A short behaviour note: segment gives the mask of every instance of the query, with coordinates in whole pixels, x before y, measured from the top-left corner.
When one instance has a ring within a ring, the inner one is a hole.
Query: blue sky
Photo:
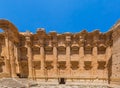
[[[0,18],[4,18],[9,20],[10,21],[17,27],[19,31],[24,32],[27,30],[28,30],[35,33],[37,28],[45,28],[47,32],[52,31],[56,31],[59,33],[69,32],[73,32],[74,33],[79,32],[84,29],[85,29],[90,32],[96,29],[98,29],[102,32],[105,32],[109,30],[120,18],[120,0],[0,0]]]

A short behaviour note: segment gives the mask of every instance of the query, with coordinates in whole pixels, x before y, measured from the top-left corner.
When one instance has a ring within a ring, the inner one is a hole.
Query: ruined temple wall
[[[84,55],[84,57],[80,58],[79,54],[77,55],[72,55],[70,56],[71,62],[78,62],[78,66],[80,67],[76,68],[72,68],[71,66],[70,71],[69,73],[65,67],[65,69],[61,69],[60,71],[59,67],[58,67],[57,70],[58,68],[57,73],[58,74],[54,73],[54,71],[55,73],[54,68],[50,68],[49,70],[49,68],[51,65],[54,66],[54,55],[45,55],[45,63],[48,62],[53,62],[50,64],[48,64],[44,67],[46,67],[45,69],[45,73],[43,76],[41,69],[39,68],[35,69],[35,74],[36,78],[45,77],[51,78],[55,78],[57,74],[57,78],[59,77],[70,78],[76,78],[85,79],[83,78],[88,79],[97,79],[95,78],[102,79],[107,79],[108,77],[108,75],[106,65],[104,69],[98,69],[98,62],[97,62],[95,71],[94,69],[95,65],[93,65],[93,61],[95,60],[100,61],[105,61],[107,65],[109,58],[107,60],[106,55],[106,54],[97,55],[96,59],[95,57],[92,57],[94,56],[90,54],[88,55]],[[58,60],[57,66],[60,66],[58,64],[60,62],[65,62],[65,66],[66,66],[67,58],[66,60],[66,55],[58,55],[59,59],[58,57]],[[92,68],[88,70],[87,71],[84,67],[85,66],[84,63],[86,61],[91,61],[91,64]],[[35,55],[35,56],[33,55],[34,58],[33,59],[34,61],[42,63],[41,62],[41,55]],[[79,62],[80,59],[83,59],[82,63],[84,64],[82,66]],[[76,67],[76,64],[74,64],[73,67]],[[39,66],[40,66],[40,64],[36,64]],[[82,70],[81,67],[83,67],[83,68]],[[70,76],[67,75],[69,74]]]
[[[114,28],[113,33],[113,43],[112,56],[112,72],[111,83],[114,84],[119,84],[120,86],[120,26],[118,26]]]
[[[98,79],[103,80],[107,80],[108,78],[108,74],[107,65],[111,55],[111,52],[108,52],[112,49],[111,48],[108,43],[110,40],[111,32],[105,33],[106,34],[101,33],[98,31],[94,31],[93,33],[87,33],[85,32],[86,37],[85,39],[83,38],[81,39],[82,36],[78,34],[78,35],[72,34],[74,35],[68,34],[62,34],[56,37],[59,39],[59,37],[64,37],[61,41],[52,39],[49,39],[48,34],[44,35],[45,36],[41,39],[36,40],[37,38],[41,38],[41,35],[39,34],[30,34],[28,37],[28,34],[24,36],[26,36],[25,41],[23,35],[21,35],[23,38],[23,42],[25,42],[26,43],[22,45],[22,43],[21,42],[21,47],[26,47],[27,45],[26,51],[27,53],[26,58],[22,58],[22,54],[21,57],[21,59],[27,59],[31,61],[27,61],[29,65],[29,62],[32,62],[31,69],[28,64],[28,67],[29,69],[33,75],[33,77],[36,77],[36,79],[48,79],[48,81],[52,79],[50,78],[57,78],[55,79],[62,78],[66,78],[71,80],[76,79],[82,80],[83,79],[94,80]],[[97,65],[99,61],[103,61],[102,62],[101,66]],[[94,36],[93,37],[89,39],[89,37],[87,38],[88,35]],[[72,51],[72,49],[77,49],[77,53],[76,51]],[[99,38],[96,34],[95,36],[96,32],[98,32]],[[51,35],[50,36],[54,38],[56,36]],[[90,41],[94,38],[94,42]],[[31,47],[31,51],[27,49]],[[68,39],[64,40],[64,39],[68,37],[69,37]],[[36,50],[34,50],[36,46],[37,46]],[[28,56],[32,55],[33,56],[29,57]],[[99,50],[102,48],[102,51]],[[90,65],[89,63],[90,61],[91,63]],[[85,64],[86,62],[86,66],[85,68]],[[72,39],[70,38],[71,35]],[[31,58],[32,60],[28,59]],[[40,32],[42,32],[41,29]],[[76,40],[77,38],[78,40],[78,41]],[[68,44],[71,43],[71,45]],[[20,51],[23,52],[25,51]],[[106,52],[101,52],[104,51]],[[61,67],[60,65],[61,62]],[[52,51],[51,49],[52,47]],[[105,61],[105,65],[104,63]],[[31,70],[32,68],[32,72]]]

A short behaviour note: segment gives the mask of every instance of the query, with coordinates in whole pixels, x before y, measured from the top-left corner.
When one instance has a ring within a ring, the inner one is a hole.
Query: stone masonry
[[[82,31],[77,33],[71,33],[67,32],[62,34],[60,34],[54,31],[47,33],[46,32],[44,28],[38,28],[36,33],[34,34],[30,32],[18,32],[18,30],[12,23],[7,20],[1,18],[0,23],[0,28],[5,31],[0,33],[0,77],[13,78],[26,78],[38,81],[39,82],[48,82],[60,84],[75,83],[84,82],[90,82],[95,83],[97,82],[111,84],[115,84],[120,85],[120,31],[120,22],[116,23],[108,32],[104,33],[102,33],[98,30],[96,30],[92,32],[88,32],[85,30]]]

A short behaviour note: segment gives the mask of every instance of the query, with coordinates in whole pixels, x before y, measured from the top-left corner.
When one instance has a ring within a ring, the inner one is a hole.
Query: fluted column
[[[55,45],[53,48],[54,61],[54,70],[56,77],[57,75],[57,49]]]
[[[79,61],[79,67],[81,73],[84,69],[84,47],[82,45],[79,49],[79,54],[80,58]]]
[[[70,48],[69,44],[66,48],[66,57],[67,61],[66,64],[69,76],[70,75],[71,75],[70,71],[71,69],[70,56]]]
[[[27,44],[27,48],[28,52],[27,50],[28,55],[27,53],[28,61],[28,66],[29,74],[28,78],[32,78],[33,74],[32,76],[32,56],[33,58],[32,53],[31,44]]]
[[[40,47],[41,59],[41,67],[42,75],[45,76],[45,56],[44,47],[42,46]]]
[[[92,51],[93,56],[92,61],[92,65],[93,69],[92,67],[92,72],[93,74],[91,75],[97,76],[97,70],[98,66],[97,57],[98,51],[97,46],[94,46],[93,49],[93,53]]]
[[[6,55],[5,62],[5,72],[10,74],[10,62],[8,61],[10,61],[9,48],[9,41],[7,36],[5,36],[5,41],[6,49],[6,53],[5,57]]]
[[[14,53],[14,46],[13,42],[9,41],[10,46],[9,50],[10,48],[10,60],[11,72],[11,77],[17,77],[16,72],[16,67],[15,58],[16,60]]]
[[[26,46],[27,50],[28,64],[28,71],[29,73],[28,78],[33,78],[33,69],[31,68],[33,68],[32,64],[33,66],[32,62],[33,56],[32,51],[32,47],[31,49],[32,45],[31,40],[31,36],[30,32],[26,32],[26,38],[25,36],[26,40]]]
[[[14,45],[14,47],[15,51],[14,51],[16,59],[15,61],[16,63],[16,72],[19,73],[20,73],[19,63],[18,59],[19,61],[19,54],[18,56],[19,51],[17,45]]]

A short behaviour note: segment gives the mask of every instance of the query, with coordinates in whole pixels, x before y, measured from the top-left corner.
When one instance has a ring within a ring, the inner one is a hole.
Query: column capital
[[[31,47],[32,45],[33,44],[29,41],[26,41],[26,47]]]
[[[65,42],[66,47],[70,47],[71,46],[71,42]]]
[[[26,45],[27,46],[31,47],[32,44],[31,39],[31,35],[30,34],[26,34],[26,37],[25,35],[26,43],[25,41]]]
[[[93,47],[97,47],[98,45],[98,41],[97,40],[93,40]]]
[[[53,42],[53,47],[57,47],[58,46],[57,42]]]

